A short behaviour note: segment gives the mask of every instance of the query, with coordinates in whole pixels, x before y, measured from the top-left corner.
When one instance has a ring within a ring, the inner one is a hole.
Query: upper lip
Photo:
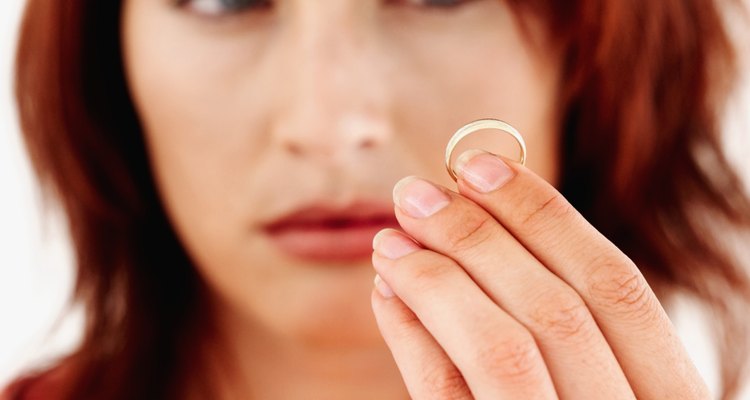
[[[396,220],[392,203],[388,203],[375,200],[358,200],[342,206],[337,206],[332,203],[326,202],[311,203],[300,207],[278,218],[263,224],[266,230],[272,232],[292,227],[316,226],[325,225],[333,227],[344,226],[353,222],[364,221],[370,221],[374,223],[395,224]]]

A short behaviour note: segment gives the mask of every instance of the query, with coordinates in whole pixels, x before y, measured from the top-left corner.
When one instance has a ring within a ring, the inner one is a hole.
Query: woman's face
[[[506,119],[526,136],[530,168],[554,183],[557,171],[557,99],[559,53],[546,45],[540,24],[524,16],[524,31],[504,2],[493,0],[331,0],[321,1],[299,0],[125,0],[123,37],[125,66],[131,92],[142,123],[159,191],[174,227],[215,297],[233,318],[276,334],[321,342],[352,343],[381,343],[369,307],[373,274],[370,262],[370,240],[377,230],[394,224],[390,189],[400,177],[417,174],[453,188],[443,165],[444,146],[454,131],[465,123],[481,118]],[[495,146],[500,135],[478,135],[472,146]],[[517,149],[508,147],[509,157],[515,157]]]

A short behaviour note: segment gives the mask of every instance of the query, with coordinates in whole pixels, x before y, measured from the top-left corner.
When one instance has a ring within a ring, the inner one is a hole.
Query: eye
[[[385,0],[386,4],[393,5],[400,5],[421,7],[436,8],[451,8],[460,6],[475,0]]]
[[[466,0],[412,0],[411,3],[417,3],[421,5],[433,7],[453,7],[461,5],[469,1]]]
[[[176,0],[176,6],[186,8],[196,13],[209,16],[218,16],[243,12],[245,11],[267,9],[272,6],[272,0]]]

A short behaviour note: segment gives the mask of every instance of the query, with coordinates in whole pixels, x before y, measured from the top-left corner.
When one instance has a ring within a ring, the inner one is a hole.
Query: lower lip
[[[395,219],[374,223],[353,224],[345,227],[309,226],[300,227],[292,226],[272,231],[267,231],[267,235],[274,244],[285,253],[296,258],[317,262],[346,262],[359,261],[371,258],[372,248],[372,239],[377,232],[386,228],[398,228],[398,223]]]

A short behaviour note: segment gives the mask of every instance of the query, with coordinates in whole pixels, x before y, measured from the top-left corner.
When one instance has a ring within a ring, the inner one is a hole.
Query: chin
[[[238,311],[242,319],[253,321],[252,325],[278,338],[321,347],[379,347],[383,343],[373,315],[370,301],[373,284],[374,272],[369,260],[349,265],[338,264],[325,266],[302,263],[278,263],[268,270],[270,277],[248,278],[250,282],[224,281],[223,297],[230,302],[229,307]]]
[[[285,309],[279,316],[286,318],[285,325],[289,328],[288,333],[304,341],[311,341],[318,344],[338,347],[370,345],[383,342],[373,315],[370,301],[374,274],[370,266],[362,269],[354,268],[343,271],[334,270],[322,272],[319,278],[305,284],[304,289],[291,295]]]

